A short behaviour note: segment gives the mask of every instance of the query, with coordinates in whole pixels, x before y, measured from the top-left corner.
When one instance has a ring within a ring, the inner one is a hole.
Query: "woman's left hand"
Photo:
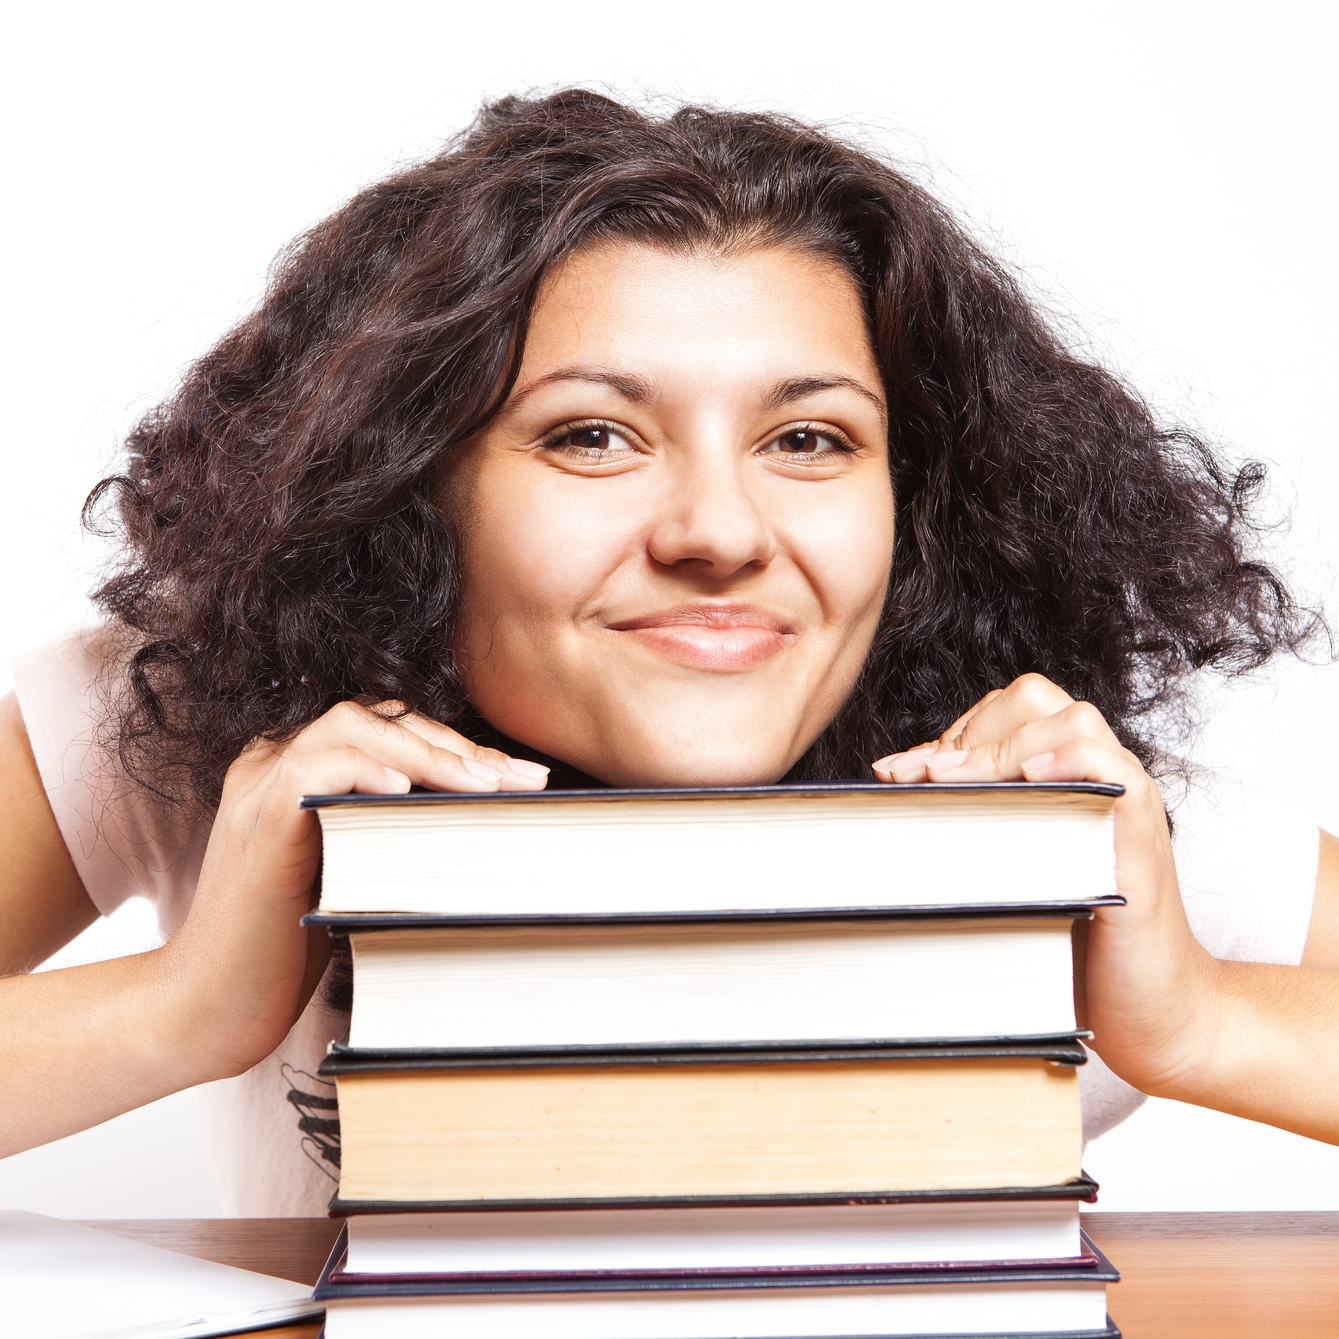
[[[983,698],[934,742],[874,763],[875,775],[886,782],[1079,781],[1119,783],[1126,791],[1115,803],[1115,882],[1127,905],[1099,908],[1089,929],[1086,958],[1076,990],[1094,1036],[1092,1046],[1118,1075],[1147,1093],[1171,1092],[1201,1065],[1214,1043],[1213,999],[1216,963],[1193,938],[1181,901],[1166,816],[1160,792],[1134,755],[1122,746],[1096,707],[1076,700],[1041,675],[1028,674]]]

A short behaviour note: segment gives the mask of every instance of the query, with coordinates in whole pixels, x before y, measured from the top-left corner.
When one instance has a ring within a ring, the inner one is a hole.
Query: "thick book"
[[[1079,1178],[1082,1137],[1076,1065],[1085,1058],[1078,1041],[953,1048],[902,1047],[752,1052],[683,1051],[585,1056],[389,1057],[334,1053],[320,1067],[337,1082],[342,1146],[338,1209],[481,1207],[893,1198],[909,1192],[1052,1186]]]
[[[705,921],[413,926],[357,930],[357,917],[335,923],[351,940],[355,988],[348,1046],[355,1050],[552,1049],[794,1045],[1004,1037],[1059,1037],[1075,1031],[1070,915],[1016,915],[951,919],[892,916],[838,920],[733,918]]]
[[[416,792],[398,796],[314,796],[302,803],[319,814],[324,840],[320,912],[330,914],[401,912],[474,919],[570,916],[696,916],[745,912],[828,913],[886,907],[1068,906],[1114,897],[1113,807],[1121,787],[1094,783],[1017,783],[899,786],[857,783],[677,790],[602,790],[456,795]]]
[[[970,1268],[1041,1267],[1096,1263],[1080,1229],[1078,1197],[862,1204],[605,1209],[357,1215],[346,1220],[347,1255],[328,1277],[338,1284],[488,1282],[505,1283],[632,1278],[698,1278],[764,1274],[868,1273],[908,1269],[951,1271]]]
[[[943,1270],[901,1270],[857,1276],[838,1274],[779,1275],[705,1279],[622,1278],[615,1280],[559,1279],[525,1282],[466,1281],[342,1283],[344,1241],[340,1239],[314,1293],[327,1304],[326,1339],[436,1339],[443,1334],[468,1334],[473,1339],[723,1339],[762,1339],[803,1335],[815,1339],[848,1339],[852,1336],[900,1336],[916,1339],[1120,1339],[1106,1311],[1106,1287],[1120,1276],[1095,1246],[1084,1263],[1055,1267],[963,1270],[947,1277]]]

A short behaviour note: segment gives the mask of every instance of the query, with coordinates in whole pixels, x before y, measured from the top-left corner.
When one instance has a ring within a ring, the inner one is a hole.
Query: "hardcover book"
[[[570,1279],[725,1277],[758,1274],[810,1274],[1057,1266],[1096,1262],[1080,1230],[1079,1195],[1092,1192],[1076,1184],[1071,1197],[771,1206],[606,1209],[358,1215],[347,1219],[347,1256],[330,1276],[332,1283],[537,1282]]]
[[[895,786],[855,783],[655,791],[600,790],[460,795],[419,792],[396,796],[342,795],[303,799],[321,818],[324,854],[319,910],[328,914],[404,912],[459,918],[710,915],[746,911],[826,912],[883,907],[1067,906],[1111,897],[1115,892],[1112,807],[1122,788],[1098,783]]]
[[[958,1048],[910,1047],[816,1051],[613,1053],[606,1056],[384,1057],[333,1054],[320,1069],[337,1083],[342,1135],[339,1209],[535,1206],[547,1204],[731,1202],[895,1197],[910,1192],[1052,1186],[1080,1177],[1081,1125],[1076,1065],[1085,1059],[1081,1045],[1074,1041]]]
[[[952,919],[891,914],[836,920],[740,917],[700,921],[408,925],[387,917],[380,928],[359,928],[357,916],[332,922],[352,940],[355,988],[348,1046],[354,1051],[513,1050],[825,1045],[911,1041],[1073,1036],[1075,1025],[1071,931],[1074,915],[1014,914]]]
[[[803,1335],[813,1339],[847,1339],[851,1336],[898,1336],[943,1339],[1120,1339],[1106,1312],[1106,1286],[1120,1277],[1107,1259],[1088,1243],[1088,1262],[1058,1267],[964,1270],[946,1278],[943,1271],[893,1271],[854,1277],[848,1274],[781,1275],[668,1281],[662,1278],[603,1280],[558,1279],[524,1283],[486,1281],[338,1283],[331,1277],[342,1272],[343,1240],[336,1247],[314,1294],[327,1305],[326,1339],[381,1339],[390,1333],[405,1339],[435,1339],[443,1333],[467,1334],[473,1339],[720,1339],[762,1339]]]

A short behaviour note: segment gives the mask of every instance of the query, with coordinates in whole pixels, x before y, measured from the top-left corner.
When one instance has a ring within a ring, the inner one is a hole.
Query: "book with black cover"
[[[521,1280],[498,1280],[474,1278],[401,1279],[392,1277],[354,1280],[341,1277],[348,1250],[348,1224],[342,1227],[316,1285],[314,1296],[319,1302],[338,1298],[408,1296],[476,1296],[502,1293],[535,1295],[574,1293],[706,1291],[723,1290],[880,1287],[885,1286],[911,1287],[944,1283],[944,1269],[935,1267],[865,1271],[855,1275],[845,1271],[776,1271],[758,1270],[705,1277],[698,1273],[672,1280],[660,1274],[593,1278],[564,1274]],[[1102,1284],[1118,1282],[1121,1274],[1085,1232],[1081,1237],[1085,1252],[1078,1262],[1055,1265],[953,1268],[953,1282],[993,1284],[1055,1282]]]
[[[343,1129],[339,1210],[372,1212],[385,1203],[412,1204],[415,1209],[506,1205],[803,1202],[813,1197],[878,1199],[922,1191],[1064,1184],[1080,1174],[1081,1130],[1076,1067],[1086,1056],[1074,1037],[1062,1041],[1007,1043],[968,1047],[910,1046],[815,1049],[554,1055],[457,1053],[451,1056],[329,1055],[320,1070],[336,1078]]]
[[[1087,1238],[1084,1263],[1059,1267],[954,1270],[949,1280],[941,1270],[901,1270],[862,1274],[784,1274],[668,1280],[662,1277],[602,1279],[559,1277],[527,1281],[431,1280],[338,1282],[348,1243],[341,1232],[313,1295],[327,1304],[327,1339],[356,1339],[393,1332],[412,1337],[440,1334],[443,1326],[478,1339],[515,1339],[540,1333],[552,1339],[615,1339],[661,1339],[670,1332],[684,1339],[718,1339],[722,1335],[898,1336],[908,1339],[1050,1339],[1121,1339],[1105,1310],[1105,1290],[1120,1274]],[[978,1323],[989,1316],[1003,1328],[988,1330]]]
[[[650,923],[636,918],[593,922],[424,925],[418,917],[384,918],[368,929],[341,917],[334,929],[350,936],[355,985],[348,1048],[352,1051],[442,1053],[460,1050],[532,1051],[848,1045],[1072,1036],[1075,1026],[1071,932],[1074,919],[1091,912],[1004,911],[994,916],[925,917],[897,914],[823,919],[757,915]]]
[[[546,1278],[689,1277],[870,1272],[1055,1267],[1095,1263],[1082,1231],[1079,1198],[1001,1197],[984,1200],[944,1199],[902,1203],[611,1209],[521,1210],[356,1215],[346,1220],[348,1254],[333,1283],[424,1280],[539,1281]]]
[[[1112,807],[1121,787],[1094,783],[1011,783],[905,786],[846,783],[695,789],[315,796],[302,800],[322,820],[323,862],[320,914],[329,915],[404,913],[479,919],[530,916],[699,916],[733,912],[808,912],[935,905],[964,907],[1090,904],[1115,894]],[[952,850],[951,878],[945,878],[946,850]]]

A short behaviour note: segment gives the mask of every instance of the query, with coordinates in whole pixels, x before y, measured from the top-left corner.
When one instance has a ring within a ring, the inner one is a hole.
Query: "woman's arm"
[[[878,762],[875,774],[887,781],[1100,781],[1121,783],[1126,792],[1116,803],[1116,880],[1127,905],[1099,910],[1090,926],[1081,986],[1094,1049],[1119,1076],[1146,1093],[1204,1105],[1339,1144],[1339,919],[1335,841],[1328,836],[1322,847],[1317,896],[1303,967],[1289,967],[1215,960],[1194,939],[1182,905],[1162,797],[1135,757],[1122,747],[1095,708],[1074,700],[1041,676],[1028,675],[984,698],[936,743]]]
[[[1339,839],[1321,829],[1317,877],[1308,934],[1301,963],[1302,967],[1339,968]]]
[[[0,890],[0,1067],[5,1076],[0,1104],[0,1156],[67,1134],[191,1083],[170,1058],[161,1063],[148,1052],[157,1030],[171,1025],[172,1011],[155,1007],[160,1000],[149,954],[63,971],[24,976],[93,921],[98,914],[75,869],[46,795],[15,695],[0,700],[0,862],[6,872]]]
[[[274,1051],[305,1006],[329,959],[328,936],[301,928],[319,867],[320,837],[316,816],[297,807],[304,793],[403,793],[412,782],[441,790],[542,789],[547,769],[476,747],[445,727],[412,715],[390,720],[380,710],[345,702],[281,746],[262,742],[249,748],[229,771],[190,914],[174,938],[159,949],[103,963],[0,979],[0,1157],[75,1132],[179,1089],[244,1071]],[[73,868],[41,785],[18,707],[10,698],[3,707],[3,752],[0,763],[0,846],[10,875],[0,900],[0,936],[8,971],[24,973],[92,921],[95,911]]]
[[[1217,1007],[1210,1009],[1200,1064],[1191,1067],[1174,1090],[1158,1094],[1213,1107],[1334,1143],[1339,1139],[1339,839],[1322,831],[1313,912],[1300,968],[1241,962],[1216,962]]]
[[[62,838],[44,789],[15,694],[0,698],[0,868],[5,871],[0,888],[0,977],[30,971],[94,921],[98,914],[81,881]]]

